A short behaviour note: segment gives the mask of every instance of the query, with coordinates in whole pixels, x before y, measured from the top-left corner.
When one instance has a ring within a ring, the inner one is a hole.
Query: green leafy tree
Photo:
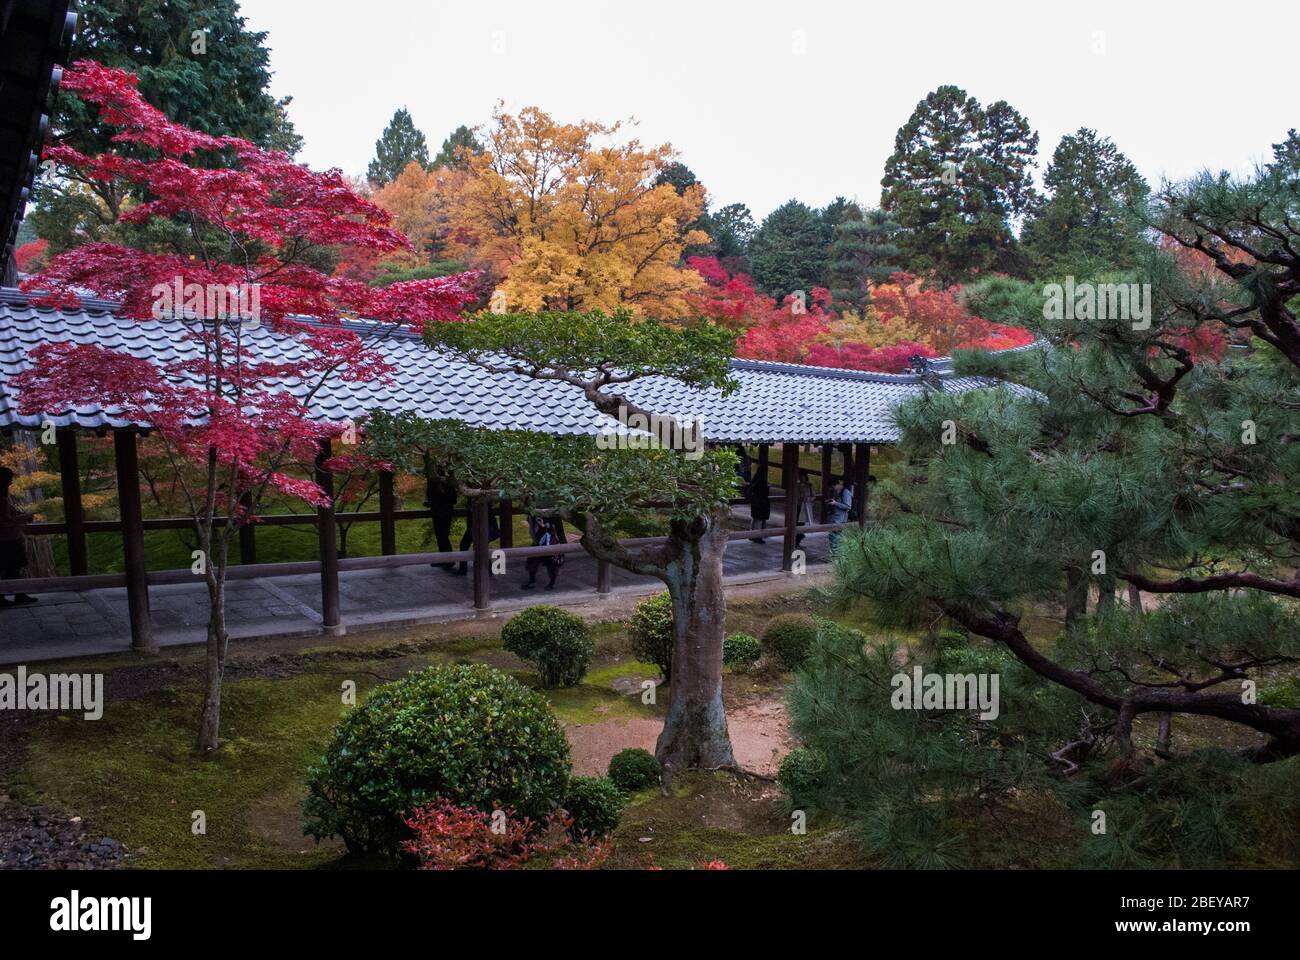
[[[836,302],[861,311],[870,303],[870,284],[886,282],[892,274],[900,270],[899,250],[894,240],[898,227],[888,214],[878,209],[863,211],[855,205],[848,210],[835,228],[828,256],[827,284]]]
[[[376,155],[367,168],[367,178],[375,187],[381,187],[393,181],[412,162],[416,162],[427,171],[431,167],[426,139],[423,133],[416,128],[408,111],[403,107],[396,111],[375,145]]]
[[[1036,197],[1030,173],[1039,140],[1024,118],[1004,100],[985,107],[957,86],[945,85],[926,96],[897,134],[894,151],[886,163],[882,186],[882,206],[899,224],[898,242],[907,272],[934,275],[944,286],[964,281],[981,272],[1017,270],[1013,223],[1031,209]]]
[[[1020,241],[1038,276],[1049,277],[1071,273],[1088,276],[1116,270],[1131,270],[1139,260],[1144,230],[1138,209],[1149,193],[1148,184],[1109,138],[1099,138],[1094,130],[1081,128],[1075,133],[1064,136],[1056,149],[1043,181],[1051,196],[1037,208],[1026,223]]]
[[[275,99],[268,91],[271,76],[265,32],[248,30],[235,0],[84,0],[78,5],[79,25],[70,60],[90,59],[137,74],[142,95],[171,119],[212,134],[241,136],[264,148],[296,154],[302,142],[286,112],[291,98]],[[120,179],[102,180],[61,170],[41,175],[30,222],[55,254],[89,241],[110,239],[130,194]],[[56,101],[51,140],[59,140],[90,156],[109,151],[114,130],[76,97],[59,96]],[[219,164],[222,158],[212,157],[209,164]]]
[[[682,426],[628,400],[624,388],[647,376],[670,377],[694,388],[733,390],[728,362],[735,348],[735,333],[705,323],[682,329],[638,321],[628,313],[477,314],[472,322],[429,325],[425,336],[430,345],[499,375],[509,374],[572,385],[599,412],[615,418],[621,411],[666,423],[667,444],[644,449],[599,442],[595,438],[480,429],[457,421],[432,421],[375,410],[367,422],[367,441],[375,454],[413,469],[423,469],[424,458],[448,468],[469,498],[506,497],[528,503],[533,511],[558,516],[581,532],[581,544],[592,556],[664,582],[673,601],[674,647],[669,711],[655,752],[665,766],[717,768],[734,764],[721,695],[722,657],[725,621],[722,563],[729,523],[728,500],[735,488],[734,455],[726,451],[692,451]],[[615,532],[643,518],[654,503],[667,527],[666,543],[647,546],[620,545]]]
[[[779,300],[790,294],[802,290],[808,295],[813,288],[822,285],[827,259],[827,241],[823,219],[817,211],[798,201],[792,199],[771,213],[754,234],[749,246],[749,256],[752,275],[758,287],[765,293]]]
[[[432,163],[433,168],[446,167],[456,169],[464,169],[466,164],[461,151],[467,151],[473,154],[482,154],[483,145],[478,141],[470,127],[461,124],[445,138],[438,153]]]

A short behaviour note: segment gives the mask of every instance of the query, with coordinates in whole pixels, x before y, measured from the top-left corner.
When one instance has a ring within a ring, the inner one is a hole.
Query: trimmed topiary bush
[[[322,760],[309,771],[304,832],[317,838],[341,836],[350,851],[396,855],[409,833],[403,820],[423,804],[440,800],[489,811],[500,805],[538,821],[553,813],[564,797],[571,767],[568,741],[542,696],[503,673],[483,665],[445,665],[431,668],[377,688],[339,723]]]
[[[670,595],[665,592],[642,600],[636,606],[629,624],[629,631],[634,655],[641,661],[655,664],[659,669],[665,682],[670,681],[673,647],[673,613]]]
[[[627,800],[626,796],[611,778],[596,776],[578,776],[570,779],[568,791],[562,805],[572,818],[571,832],[576,839],[586,836],[593,838],[605,836],[615,829]]]
[[[759,659],[762,652],[760,641],[751,635],[739,633],[727,635],[724,641],[723,652],[723,662],[737,672],[747,672]]]
[[[778,781],[793,806],[800,806],[811,801],[824,781],[827,771],[827,765],[824,756],[817,750],[805,747],[795,747],[782,761],[778,774]]]
[[[507,622],[502,631],[502,640],[505,649],[536,665],[546,687],[571,686],[578,684],[586,674],[595,650],[589,629],[581,618],[552,606],[541,605],[528,608]]]
[[[817,626],[812,617],[805,614],[783,614],[775,617],[769,622],[762,633],[761,642],[762,648],[776,658],[788,670],[792,670],[801,665],[817,636]]]
[[[646,750],[638,748],[629,748],[621,751],[612,757],[608,767],[608,777],[621,789],[629,793],[660,784],[663,769],[657,759]]]

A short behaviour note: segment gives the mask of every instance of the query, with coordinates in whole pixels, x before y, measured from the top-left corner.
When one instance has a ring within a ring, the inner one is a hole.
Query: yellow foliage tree
[[[679,195],[670,184],[655,185],[655,177],[676,155],[669,145],[646,147],[634,139],[619,144],[613,140],[622,125],[591,122],[561,125],[537,107],[527,107],[513,117],[498,106],[481,155],[466,153],[465,180],[453,194],[453,220],[457,233],[475,248],[475,259],[490,263],[510,309],[610,310],[622,306],[644,316],[671,319],[690,315],[686,296],[704,285],[697,272],[680,264],[684,247],[709,241],[706,234],[692,228],[706,206],[703,187],[695,184]]]
[[[906,342],[926,343],[928,336],[925,327],[906,315],[886,316],[878,309],[870,305],[862,312],[846,308],[828,323],[824,332],[815,338],[815,342],[824,343],[838,347],[856,343],[875,349],[889,347]]]

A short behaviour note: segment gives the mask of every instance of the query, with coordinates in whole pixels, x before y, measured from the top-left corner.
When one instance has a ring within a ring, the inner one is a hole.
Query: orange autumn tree
[[[403,251],[409,266],[418,266],[436,260],[469,260],[471,252],[465,231],[457,229],[453,199],[465,186],[467,176],[461,169],[442,167],[426,170],[417,162],[412,161],[392,182],[376,190],[371,197],[372,201],[393,215],[393,224],[412,241],[413,250]]]
[[[677,156],[669,145],[645,146],[635,139],[618,142],[622,123],[560,123],[535,106],[511,115],[498,106],[483,137],[484,153],[465,155],[465,183],[451,196],[453,226],[501,280],[500,289],[510,310],[607,310],[624,307],[636,315],[670,319],[689,316],[688,295],[704,286],[698,274],[680,262],[686,246],[708,242],[707,234],[692,228],[706,206],[704,188],[694,184],[679,195],[670,184],[655,184],[656,176]]]

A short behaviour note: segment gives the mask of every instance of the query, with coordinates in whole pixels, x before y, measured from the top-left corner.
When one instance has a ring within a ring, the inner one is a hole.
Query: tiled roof
[[[642,407],[681,419],[700,419],[706,439],[719,442],[888,443],[899,437],[891,412],[900,402],[927,389],[919,375],[872,373],[737,359],[732,370],[741,388],[725,398],[717,390],[696,390],[668,378],[647,379],[625,387],[625,396]],[[311,407],[319,418],[337,422],[360,418],[372,409],[411,410],[426,418],[448,418],[497,429],[512,428],[555,434],[595,435],[614,423],[591,408],[578,389],[566,384],[491,374],[472,364],[429,349],[415,336],[397,335],[376,346],[396,371],[385,382],[331,383],[314,398]],[[115,410],[91,406],[20,418],[7,388],[8,380],[28,366],[28,353],[41,342],[92,342],[164,363],[190,352],[182,322],[170,320],[140,322],[115,316],[113,303],[86,298],[76,311],[34,307],[15,289],[0,291],[0,427],[38,428],[47,418],[57,425],[94,429],[131,426]],[[291,339],[277,336],[264,328],[252,332],[260,359],[289,359],[300,349]],[[945,361],[931,365],[945,391],[961,391],[990,386],[990,380],[953,377]]]

